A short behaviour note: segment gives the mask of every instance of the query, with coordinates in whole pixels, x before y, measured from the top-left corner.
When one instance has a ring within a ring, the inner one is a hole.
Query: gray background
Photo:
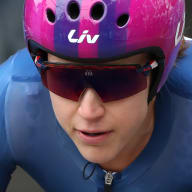
[[[24,0],[0,0],[0,63],[1,63],[7,59],[10,55],[14,54],[17,50],[22,48],[26,46],[25,45],[23,35],[22,19],[23,15],[23,4]],[[17,168],[17,170],[13,175],[12,179],[9,185],[7,192],[43,192],[43,191],[38,185],[38,184],[33,181],[30,176],[25,173],[21,168]],[[189,37],[192,37],[192,0],[186,0],[186,5],[187,3],[186,10],[187,8],[185,35]]]

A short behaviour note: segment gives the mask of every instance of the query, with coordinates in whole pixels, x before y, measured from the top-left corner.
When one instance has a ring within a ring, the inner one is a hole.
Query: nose
[[[103,117],[105,112],[104,108],[103,103],[101,100],[101,99],[94,89],[90,88],[88,88],[83,94],[80,99],[80,104],[78,110],[78,114],[83,118],[87,120],[98,120],[98,119]]]

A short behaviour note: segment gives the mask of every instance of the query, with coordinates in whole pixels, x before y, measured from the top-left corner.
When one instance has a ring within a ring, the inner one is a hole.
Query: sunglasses
[[[43,61],[39,55],[35,59],[35,64],[41,75],[42,81],[45,87],[52,92],[64,98],[69,99],[74,101],[78,101],[80,97],[87,88],[93,88],[101,98],[103,102],[108,102],[122,99],[128,97],[132,96],[142,91],[147,88],[147,77],[153,69],[159,65],[156,61],[148,62],[143,66],[136,64],[117,64],[89,64],[63,63]]]

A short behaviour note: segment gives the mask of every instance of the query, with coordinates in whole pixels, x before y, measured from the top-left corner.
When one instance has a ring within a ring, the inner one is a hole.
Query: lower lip
[[[112,132],[107,132],[101,135],[95,136],[89,136],[85,134],[84,135],[81,131],[77,131],[78,135],[77,133],[79,139],[85,143],[90,144],[98,144],[103,142],[109,137]]]

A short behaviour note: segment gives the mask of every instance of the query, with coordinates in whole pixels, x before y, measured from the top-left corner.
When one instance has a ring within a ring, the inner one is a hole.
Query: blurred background
[[[0,55],[0,63],[4,62],[10,55],[14,54],[17,50],[22,48],[26,46],[25,45],[23,35],[23,28],[22,24],[23,18],[23,4],[24,0],[0,0]],[[33,181],[22,169],[18,168],[17,169],[12,178],[11,182],[8,188],[7,192],[19,192],[17,191],[23,192],[27,191],[28,192],[43,192],[43,191],[38,185],[38,184]],[[192,38],[192,0],[186,0],[186,22],[185,35]]]
[[[5,60],[11,55],[15,53],[18,49],[22,48],[26,45],[24,43],[23,32],[22,22],[23,12],[23,4],[24,0],[0,0],[0,63],[1,63]]]

